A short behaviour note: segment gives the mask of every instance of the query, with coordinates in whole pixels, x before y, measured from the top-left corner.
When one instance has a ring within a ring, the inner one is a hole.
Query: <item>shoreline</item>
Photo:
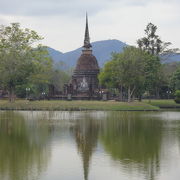
[[[82,101],[78,100],[74,101],[54,100],[29,101],[20,99],[19,101],[19,99],[14,102],[11,103],[7,100],[0,100],[0,110],[3,111],[11,111],[15,110],[20,111],[163,111],[167,109],[175,110],[179,110],[180,108],[180,104],[176,104],[173,100],[151,100],[151,102],[146,101],[148,100],[144,100],[141,102],[137,102],[137,101],[129,103],[127,102],[107,101],[88,101],[84,100]]]
[[[0,110],[18,110],[27,111],[25,110],[34,111],[84,111],[156,111],[160,110],[160,108],[143,102],[133,102],[129,103],[127,102],[107,101],[68,101],[58,100],[51,101],[45,100],[37,101],[17,100],[16,101],[11,103],[6,100],[0,100]]]
[[[166,109],[152,109],[136,110],[137,109],[131,110],[126,109],[122,110],[107,110],[101,109],[103,110],[99,109],[98,110],[96,109],[14,109],[16,108],[12,109],[6,109],[0,108],[0,111],[73,111],[71,112],[76,111],[127,111],[134,112],[132,111],[138,112],[149,111],[147,112],[154,111],[163,111]]]

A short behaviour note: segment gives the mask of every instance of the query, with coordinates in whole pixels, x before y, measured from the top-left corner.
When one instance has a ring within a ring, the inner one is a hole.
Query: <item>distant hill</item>
[[[59,60],[63,55],[63,53],[52,48],[48,47],[48,51],[50,55],[55,62],[59,61]]]
[[[102,41],[98,41],[91,43],[92,45],[93,53],[96,57],[98,61],[100,67],[102,67],[106,61],[110,59],[111,57],[112,52],[122,52],[124,47],[128,45],[118,40],[104,40]],[[74,67],[80,55],[81,55],[82,47],[81,47],[77,49],[69,52],[63,53],[59,51],[55,50],[51,48],[48,48],[49,53],[53,60],[54,60],[55,64],[59,62],[63,62],[70,67]]]
[[[161,58],[162,62],[163,63],[169,63],[176,62],[180,62],[180,54],[178,53],[179,54],[172,53],[171,54],[165,55],[163,57],[163,54]]]
[[[101,66],[102,68],[106,61],[110,60],[112,52],[116,52],[118,53],[122,52],[124,47],[128,46],[128,45],[118,40],[114,40],[116,39],[112,40],[106,40],[98,41],[91,43],[92,45],[93,54],[95,55],[98,61],[100,68]],[[48,50],[50,55],[54,61],[55,66],[58,67],[59,67],[59,65],[64,69],[75,67],[77,61],[80,55],[81,55],[82,47],[79,48],[69,52],[63,53],[54,49],[49,47]],[[180,54],[169,54],[171,55],[161,57],[163,63],[180,62]]]

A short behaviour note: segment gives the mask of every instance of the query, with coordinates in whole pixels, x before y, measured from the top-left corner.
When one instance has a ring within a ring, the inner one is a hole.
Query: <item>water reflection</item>
[[[115,160],[119,160],[121,164],[125,166],[125,170],[139,170],[143,171],[146,176],[145,180],[146,179],[154,179],[159,170],[160,158],[160,154],[162,138],[162,134],[163,124],[161,120],[153,118],[148,118],[144,119],[141,113],[136,113],[138,112],[133,113],[123,112],[125,113],[113,114],[108,118],[104,124],[103,129],[101,136],[102,143],[103,143],[106,150],[111,156]]]
[[[0,179],[7,180],[49,180],[51,179],[56,180],[60,179],[65,180],[77,180],[82,179],[86,180],[103,179],[105,180],[111,178],[114,180],[119,179],[135,179],[162,180],[169,179],[178,180],[180,176],[178,169],[180,166],[180,112],[153,112],[149,113],[145,112],[44,112],[5,112],[0,112]],[[174,174],[176,178],[172,178]]]
[[[78,152],[80,152],[82,159],[84,174],[84,180],[88,180],[88,176],[90,160],[93,153],[97,145],[98,136],[99,128],[98,124],[96,120],[92,118],[92,116],[88,114],[84,114],[86,115],[81,119],[77,120],[76,124],[75,125],[72,129],[73,134],[74,132],[75,139],[77,146]]]
[[[29,128],[27,122],[26,124],[24,117],[20,113],[16,112],[4,112],[0,114],[0,173],[0,179],[6,180],[19,180],[38,179],[38,176],[46,169],[48,161],[50,155],[48,147],[46,146],[48,134],[47,132],[43,130],[39,131],[35,128]]]

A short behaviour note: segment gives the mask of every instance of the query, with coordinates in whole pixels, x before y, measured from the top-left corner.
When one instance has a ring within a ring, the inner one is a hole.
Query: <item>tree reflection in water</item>
[[[127,171],[131,171],[134,169],[135,172],[139,172],[144,173],[145,179],[149,179],[154,180],[159,171],[160,165],[160,154],[162,139],[163,122],[157,118],[147,117],[143,118],[142,113],[134,112],[115,112],[110,113],[106,113],[109,115],[107,117],[103,116],[98,119],[90,113],[84,113],[80,119],[77,119],[75,124],[71,128],[75,138],[77,146],[78,152],[80,152],[83,164],[84,172],[84,179],[87,180],[91,157],[96,148],[98,142],[99,136],[106,152],[111,156],[112,160],[118,161],[122,165],[124,166]]]
[[[153,180],[156,176],[159,171],[161,142],[162,142],[162,130],[163,122],[157,118],[153,118],[147,117],[143,118],[142,113],[132,112],[121,112],[112,114],[107,118],[105,123],[103,123],[101,134],[101,140],[106,150],[111,156],[114,160],[118,160],[125,168],[124,169],[128,171],[133,171],[133,167],[135,171],[143,171],[145,176],[148,176],[144,179],[149,179]]]
[[[112,161],[117,163],[120,171],[125,170],[127,175],[133,172],[138,173],[146,179],[152,180],[156,178],[160,170],[160,161],[162,138],[164,135],[164,122],[158,117],[154,117],[146,116],[144,112],[71,112],[28,112],[24,113],[7,111],[9,112],[0,112],[0,179],[11,180],[43,179],[42,174],[46,170],[53,147],[50,143],[54,141],[59,144],[59,141],[64,138],[64,141],[68,140],[70,144],[76,142],[75,148],[79,153],[82,160],[82,164],[84,173],[84,180],[88,180],[89,172],[92,165],[91,164],[93,153],[96,153],[96,148],[99,142],[98,149],[102,148],[101,150],[110,156]],[[64,162],[62,157],[62,162],[67,164],[66,157]],[[114,168],[111,164],[107,164],[110,168]],[[59,162],[54,166],[59,168]],[[80,170],[78,177],[80,177],[82,173]],[[71,158],[68,163],[74,162]],[[62,144],[66,148],[70,147]],[[55,154],[55,156],[60,157],[60,155]],[[96,164],[94,168],[99,168]],[[51,172],[48,178],[50,179]],[[26,114],[27,118],[24,118]],[[73,148],[75,146],[69,146]],[[93,173],[93,168],[91,172]]]
[[[48,160],[50,155],[49,151],[46,145],[47,141],[48,133],[48,129],[40,130],[40,128],[34,127],[29,128],[27,123],[22,115],[17,112],[9,111],[7,112],[1,112],[0,117],[0,175],[0,179],[15,180],[20,180],[37,179],[41,172],[42,172],[46,169]]]

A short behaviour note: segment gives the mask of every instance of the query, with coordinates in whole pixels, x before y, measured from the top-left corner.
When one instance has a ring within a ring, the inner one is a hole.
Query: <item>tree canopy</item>
[[[174,53],[175,53],[180,50],[178,48],[170,49],[169,46],[173,43],[169,42],[163,42],[159,36],[159,35],[156,34],[157,30],[157,26],[151,23],[148,23],[145,30],[145,37],[143,37],[137,40],[138,47],[147,52],[153,55],[165,54]]]
[[[118,88],[123,87],[126,92],[128,98],[128,102],[130,102],[133,95],[139,95],[143,93],[146,89],[151,89],[154,84],[157,78],[157,74],[159,70],[160,63],[158,57],[152,55],[147,53],[144,51],[138,48],[132,47],[126,47],[123,52],[124,53],[116,53],[112,55],[112,60],[105,64],[104,68],[101,73],[100,72],[99,79],[101,84],[106,86],[107,87],[116,87]]]
[[[176,90],[180,90],[180,66],[179,66],[176,71],[175,71],[171,77],[170,83],[171,87],[174,91]]]
[[[46,83],[48,82],[48,73],[52,67],[52,62],[48,55],[46,48],[37,43],[43,38],[34,31],[26,28],[24,29],[21,28],[19,23],[13,23],[9,26],[1,26],[0,29],[0,78],[1,86],[7,90],[8,90],[9,94],[10,101],[14,100],[14,93],[18,85],[22,85],[24,84],[41,82]]]

